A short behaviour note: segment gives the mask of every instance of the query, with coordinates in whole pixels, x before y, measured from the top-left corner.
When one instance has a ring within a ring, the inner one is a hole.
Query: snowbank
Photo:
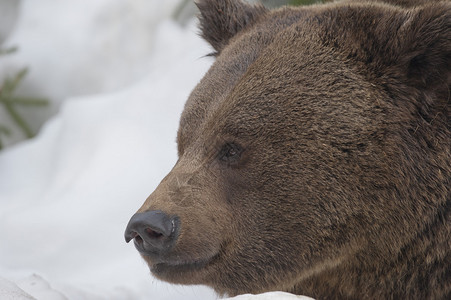
[[[67,296],[52,288],[48,282],[36,275],[32,275],[24,279],[17,284],[11,282],[0,277],[0,295],[1,299],[6,299],[27,300],[34,299],[57,300],[64,300],[68,299]],[[312,300],[312,298],[301,296],[297,296],[292,294],[281,292],[270,292],[256,295],[250,294],[241,295],[231,298],[223,299],[236,300]],[[78,293],[71,295],[71,299],[101,299],[102,297],[90,295],[78,292]]]
[[[231,298],[228,299],[232,300],[312,300],[312,298],[304,296],[297,296],[292,294],[281,292],[269,292],[265,293],[256,295],[250,294],[241,295]]]
[[[161,33],[160,23],[169,19],[182,0],[135,0],[131,1],[119,0],[79,0],[75,1],[65,0],[60,1],[48,0],[0,0],[9,4],[0,6],[9,10],[0,10],[1,25],[8,21],[5,27],[9,30],[14,22],[10,20],[19,7],[19,12],[15,26],[2,48],[17,47],[17,52],[4,56],[0,56],[0,81],[7,76],[12,77],[22,68],[28,67],[29,71],[18,91],[19,95],[45,98],[51,100],[48,107],[36,109],[21,108],[21,112],[35,131],[42,125],[42,120],[56,113],[61,102],[70,97],[113,92],[125,88],[146,76],[148,72],[158,60],[158,54],[154,52],[161,48],[161,41],[157,35]],[[24,138],[19,130],[13,130],[12,136],[3,139],[6,144],[12,144]],[[169,54],[175,54],[177,50],[168,47],[183,47],[183,40],[166,43],[168,54],[162,59],[169,58]],[[4,126],[13,123],[0,107],[0,120]],[[168,31],[165,39],[176,39]],[[0,30],[0,43],[2,33]]]

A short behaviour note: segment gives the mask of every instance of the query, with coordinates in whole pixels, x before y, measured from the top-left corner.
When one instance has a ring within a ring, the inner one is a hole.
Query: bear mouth
[[[151,266],[151,271],[154,273],[160,273],[166,271],[175,270],[179,272],[184,270],[189,271],[206,267],[217,255],[216,255],[211,258],[206,259],[202,259],[191,261],[173,261],[163,262],[157,263]]]
[[[143,256],[147,263],[152,274],[156,277],[163,280],[175,283],[179,283],[182,284],[191,282],[195,278],[189,278],[200,271],[205,269],[216,262],[219,258],[219,253],[215,254],[206,258],[191,260],[170,260],[159,262],[152,263],[149,258],[144,255]]]
[[[154,259],[152,256],[142,252],[141,255],[147,263],[152,274],[158,279],[177,284],[206,284],[210,279],[205,277],[210,273],[221,260],[223,255],[225,254],[228,243],[227,241],[223,241],[216,251],[212,251],[200,258],[191,258],[187,257],[183,259],[165,257],[167,258]]]

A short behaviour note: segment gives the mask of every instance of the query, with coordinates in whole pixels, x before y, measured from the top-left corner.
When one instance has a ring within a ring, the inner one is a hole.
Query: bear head
[[[170,282],[184,284],[204,284],[212,287],[220,294],[258,293],[273,290],[281,290],[321,297],[336,295],[370,295],[380,289],[392,290],[375,282],[384,282],[384,273],[396,278],[410,269],[393,271],[393,266],[414,257],[422,257],[425,247],[444,247],[436,257],[449,257],[449,242],[425,237],[440,217],[447,220],[434,234],[442,238],[449,234],[451,151],[450,125],[451,9],[449,2],[438,2],[410,8],[381,3],[351,1],[301,7],[286,7],[270,11],[260,5],[253,5],[237,0],[199,0],[201,34],[214,49],[215,62],[187,100],[180,122],[178,134],[178,161],[132,219],[126,231],[126,241],[132,240],[156,277]]]

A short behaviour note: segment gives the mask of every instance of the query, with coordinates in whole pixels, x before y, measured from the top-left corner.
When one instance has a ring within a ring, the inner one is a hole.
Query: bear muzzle
[[[125,231],[125,239],[127,243],[133,240],[136,248],[141,254],[152,258],[156,260],[168,253],[174,245],[178,236],[180,226],[180,222],[178,216],[170,216],[159,210],[151,211],[140,212],[133,215],[128,224]]]

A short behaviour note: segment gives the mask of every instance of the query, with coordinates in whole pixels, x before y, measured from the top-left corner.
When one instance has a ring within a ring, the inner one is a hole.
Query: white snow
[[[0,26],[11,28],[11,17],[5,19],[2,15],[13,16],[18,7],[20,12],[14,30],[5,42],[5,46],[17,47],[18,51],[13,54],[0,57],[0,82],[7,75],[11,76],[24,67],[29,67],[29,73],[25,78],[19,89],[18,94],[29,96],[44,97],[51,100],[51,105],[46,108],[35,109],[33,115],[26,109],[21,109],[31,126],[37,129],[42,123],[40,119],[45,118],[55,113],[61,102],[69,97],[112,92],[125,88],[146,76],[160,60],[178,59],[169,55],[180,53],[182,49],[176,49],[171,47],[184,47],[183,42],[191,38],[185,37],[180,40],[161,29],[160,23],[168,21],[181,0],[134,0],[79,0],[75,1],[65,0],[0,0]],[[12,137],[6,138],[4,142],[11,144],[23,138],[20,132],[14,129]],[[162,41],[168,53],[162,57],[154,52],[162,49]],[[10,121],[7,115],[0,108],[0,121]],[[164,34],[163,40],[156,35]],[[3,34],[0,29],[0,42]]]
[[[0,278],[0,297],[4,299],[22,299],[24,300],[29,299],[33,299],[33,297],[32,297],[23,290],[19,288],[16,284],[1,277]]]
[[[218,299],[211,289],[201,286],[176,286],[154,279],[132,245],[124,243],[123,232],[129,219],[176,161],[175,138],[179,117],[189,93],[212,63],[212,58],[202,58],[211,51],[207,44],[198,37],[194,19],[184,28],[169,17],[179,0],[96,0],[61,1],[47,0],[29,0],[22,3],[17,29],[10,37],[8,43],[20,45],[19,54],[3,61],[0,66],[15,66],[29,63],[33,71],[25,84],[29,90],[40,91],[57,103],[62,102],[60,111],[47,122],[37,137],[8,148],[0,153],[0,299],[169,299]],[[283,292],[257,296],[245,295],[233,299],[299,299]]]
[[[241,295],[231,298],[228,299],[232,300],[284,300],[311,300],[312,298],[304,296],[298,296],[291,294],[283,292],[269,292],[265,293],[256,295],[252,294],[247,294]]]

